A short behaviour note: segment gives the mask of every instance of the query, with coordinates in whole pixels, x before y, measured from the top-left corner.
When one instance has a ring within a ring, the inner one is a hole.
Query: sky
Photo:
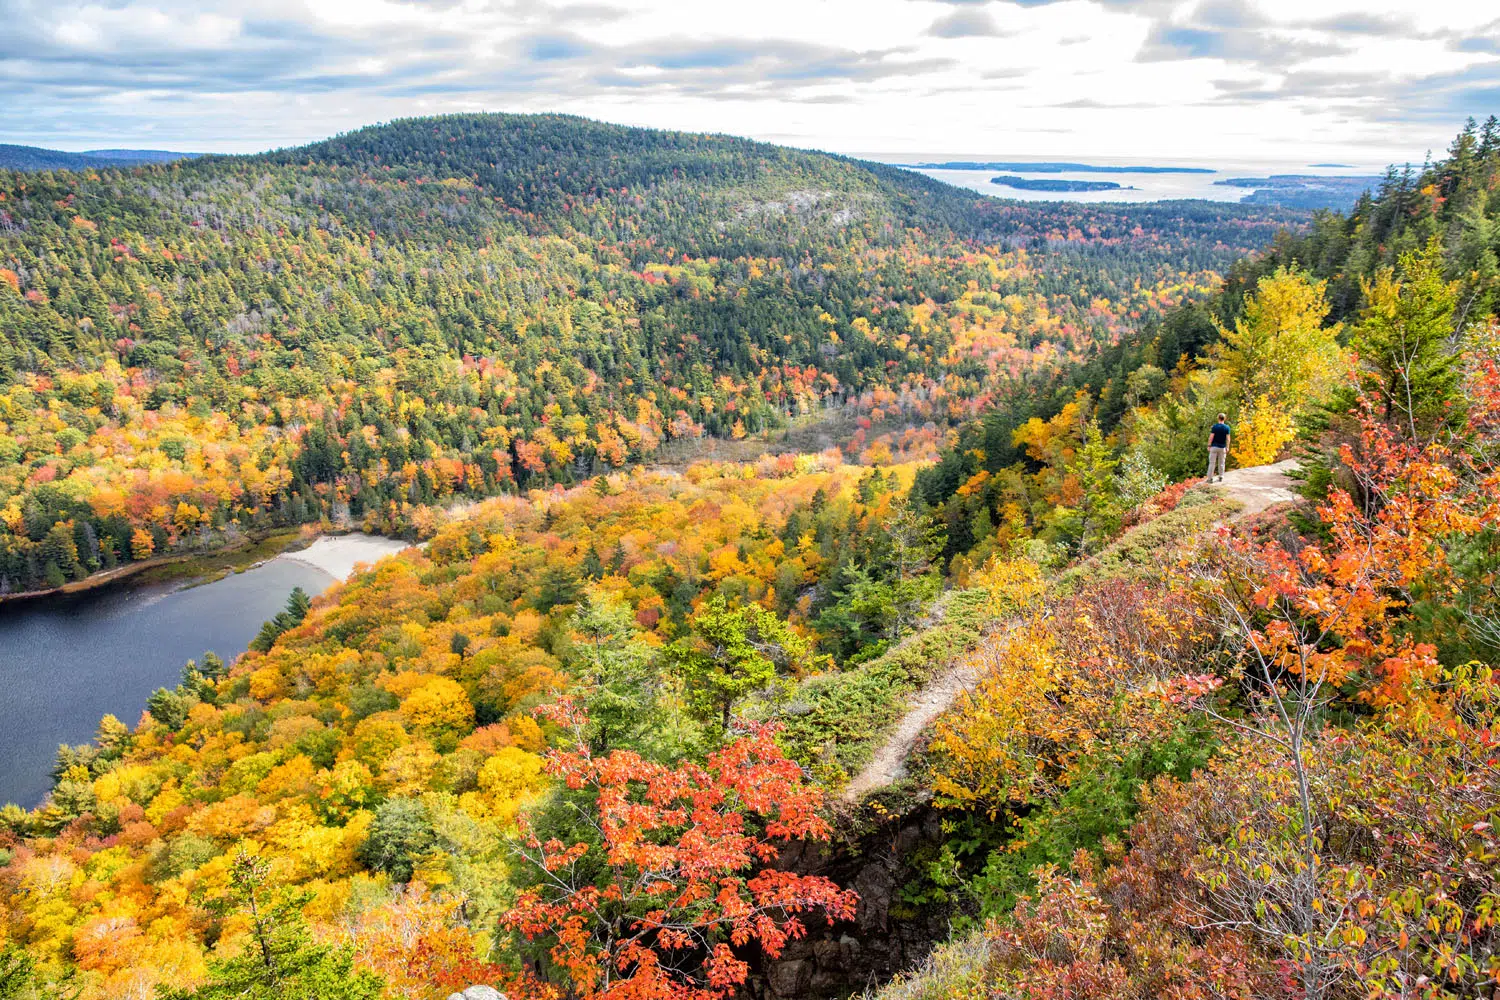
[[[1481,0],[815,0],[0,0],[0,141],[72,149],[119,147],[245,152],[298,144],[382,120],[459,111],[567,112],[632,125],[739,134],[791,145],[851,153],[1094,156],[1287,161],[1402,162],[1442,151],[1466,117],[1500,113],[1500,4]]]

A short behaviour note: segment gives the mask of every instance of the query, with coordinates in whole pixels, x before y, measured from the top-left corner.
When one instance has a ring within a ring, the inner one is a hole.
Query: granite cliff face
[[[764,1000],[843,997],[888,981],[895,973],[918,965],[936,945],[948,937],[950,909],[944,905],[912,904],[903,899],[901,889],[919,877],[912,863],[941,846],[946,837],[938,812],[922,801],[871,825],[872,811],[847,821],[845,838],[826,844],[801,843],[784,851],[780,866],[805,874],[824,875],[860,894],[855,920],[831,924],[814,922],[803,939],[790,943],[777,960],[759,959],[747,991]]]

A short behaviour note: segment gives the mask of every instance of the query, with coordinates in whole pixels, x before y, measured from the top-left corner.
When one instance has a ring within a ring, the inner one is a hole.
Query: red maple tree
[[[574,790],[587,790],[589,821],[597,830],[598,845],[526,838],[522,852],[538,873],[538,884],[524,893],[502,922],[528,939],[550,941],[549,957],[578,997],[617,1000],[708,1000],[726,995],[748,978],[749,965],[734,949],[754,942],[771,958],[808,930],[801,914],[819,913],[830,919],[853,919],[857,897],[827,879],[768,868],[780,854],[776,841],[828,838],[829,827],[817,812],[823,793],[804,782],[800,768],[780,751],[771,726],[758,726],[698,763],[661,764],[621,749],[596,758],[583,737],[586,715],[566,700],[552,710],[553,718],[573,733],[573,748],[550,751],[547,768]]]

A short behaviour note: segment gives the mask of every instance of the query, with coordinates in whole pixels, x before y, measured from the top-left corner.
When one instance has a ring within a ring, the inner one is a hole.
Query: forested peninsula
[[[1215,169],[1198,167],[1141,165],[1131,166],[1094,164],[1054,161],[945,161],[915,164],[920,169],[993,170],[1017,171],[1027,173],[1052,173],[1075,172],[1153,174],[1187,173],[1192,174],[1215,174]]]

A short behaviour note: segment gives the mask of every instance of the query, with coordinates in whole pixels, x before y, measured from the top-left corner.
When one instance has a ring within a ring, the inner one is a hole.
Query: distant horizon
[[[1359,156],[1345,156],[1333,161],[1311,150],[1302,157],[1283,152],[1276,155],[1208,154],[1108,153],[1052,150],[1018,152],[1012,147],[1004,151],[979,151],[936,147],[918,150],[874,149],[844,149],[823,145],[805,145],[778,139],[721,130],[663,128],[659,130],[731,136],[786,147],[903,166],[931,160],[959,161],[1002,160],[1052,162],[1088,162],[1111,166],[1123,164],[1186,166],[1213,164],[1253,165],[1258,164],[1363,172],[1382,172],[1389,166],[1420,166],[1425,158],[1441,155],[1435,150],[1424,150],[1421,157],[1376,158],[1366,153]],[[219,155],[253,156],[313,144],[362,128],[376,127],[402,118],[380,119],[313,138],[277,143],[252,149],[224,149],[150,144],[144,137],[117,138],[105,143],[63,142],[50,144],[45,140],[9,137],[0,140],[0,144],[75,154],[94,154],[126,151],[148,153],[172,153],[186,156]],[[600,118],[591,120],[629,128],[658,128]],[[573,114],[569,112],[483,112],[487,114]]]
[[[1015,145],[986,150],[926,146],[901,149],[894,142],[886,146],[848,146],[777,134],[755,134],[723,128],[700,128],[645,124],[587,114],[577,114],[582,118],[623,127],[700,134],[723,135],[803,150],[894,163],[928,157],[956,159],[1003,159],[1128,161],[1143,164],[1154,161],[1176,164],[1209,162],[1264,163],[1304,163],[1307,167],[1348,169],[1390,164],[1420,166],[1425,158],[1440,159],[1447,147],[1447,141],[1465,125],[1463,117],[1453,120],[1447,140],[1414,153],[1384,155],[1377,151],[1362,149],[1330,150],[1326,147],[1308,147],[1299,153],[1285,149],[1245,152],[1138,151],[1091,152],[1078,147],[1039,148],[1017,153]],[[82,153],[123,150],[211,155],[255,155],[314,144],[356,130],[427,115],[409,115],[387,118],[379,118],[313,136],[275,140],[249,148],[241,139],[232,144],[213,142],[191,145],[187,142],[161,141],[148,135],[73,140],[0,134],[0,145],[14,145],[72,153]],[[477,110],[469,113],[492,114],[576,114],[570,111],[501,111]]]

